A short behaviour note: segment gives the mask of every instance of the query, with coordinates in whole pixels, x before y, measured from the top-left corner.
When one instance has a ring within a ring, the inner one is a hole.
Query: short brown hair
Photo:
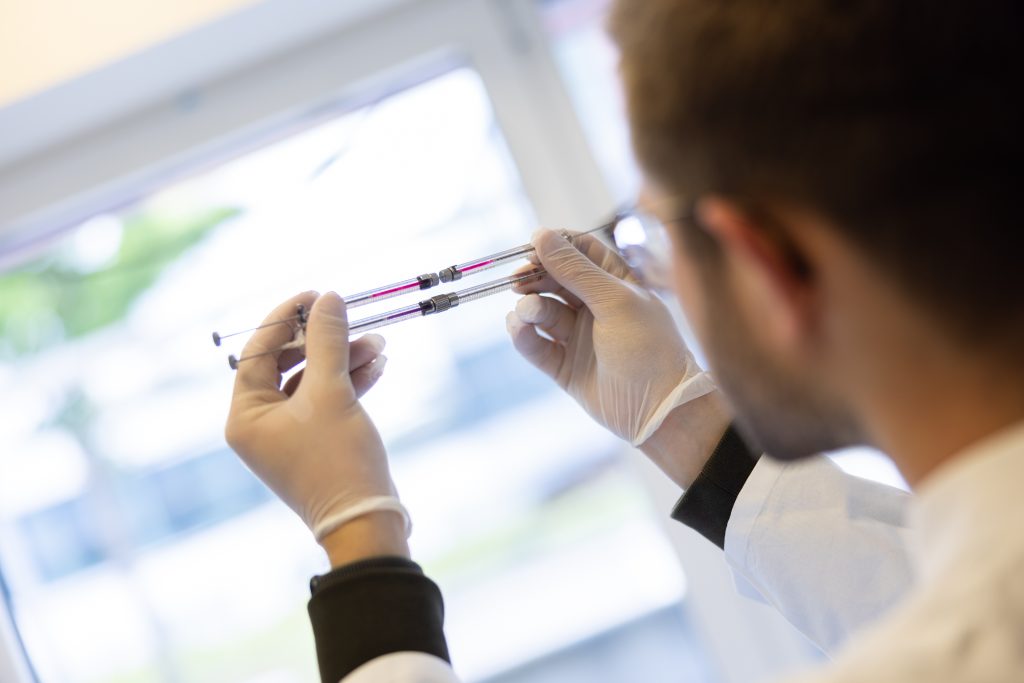
[[[1019,0],[932,1],[867,0],[617,0],[609,26],[618,45],[636,155],[647,174],[667,190],[694,197],[714,192],[756,205],[780,200],[817,210],[962,337],[974,340],[1011,335],[1018,343],[1024,340],[1024,271],[1017,204],[1019,166],[1022,162],[1019,64],[1024,31]]]

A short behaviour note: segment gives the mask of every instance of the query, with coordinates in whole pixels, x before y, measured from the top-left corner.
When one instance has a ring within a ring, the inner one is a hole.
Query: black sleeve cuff
[[[440,591],[415,563],[400,557],[380,557],[347,565],[311,580],[312,596],[308,608],[314,634],[322,683],[336,683],[363,664],[382,655],[403,651],[423,652],[450,661],[443,630],[443,603]]]
[[[742,488],[760,457],[749,449],[733,426],[730,425],[700,473],[676,504],[671,514],[672,518],[692,528],[720,548],[724,549],[725,534],[734,504]]]

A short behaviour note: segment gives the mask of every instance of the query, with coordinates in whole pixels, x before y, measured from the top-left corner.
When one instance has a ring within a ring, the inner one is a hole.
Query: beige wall
[[[0,0],[0,106],[27,96],[109,63],[244,6],[255,4],[256,0]]]

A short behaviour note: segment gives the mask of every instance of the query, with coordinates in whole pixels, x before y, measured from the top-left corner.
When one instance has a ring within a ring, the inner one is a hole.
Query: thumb
[[[613,275],[596,264],[566,239],[563,235],[551,230],[542,230],[535,234],[532,243],[536,250],[538,260],[555,281],[577,297],[589,308],[593,311],[607,301],[609,292],[622,285],[621,281]]]
[[[307,324],[306,335],[307,377],[330,378],[341,376],[348,377],[349,350],[347,313],[344,302],[336,292],[330,292],[319,297],[313,304]]]

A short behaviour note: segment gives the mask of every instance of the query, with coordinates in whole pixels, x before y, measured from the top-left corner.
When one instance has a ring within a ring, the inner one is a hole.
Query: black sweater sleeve
[[[322,683],[336,683],[361,665],[382,655],[404,651],[425,652],[450,662],[443,630],[443,603],[440,591],[415,563],[399,557],[381,557],[346,565],[311,581],[312,596],[308,608],[314,635]]]
[[[726,530],[734,504],[742,488],[760,457],[749,449],[734,427],[730,425],[700,473],[677,503],[671,514],[672,518],[692,528],[720,548],[724,548]]]

